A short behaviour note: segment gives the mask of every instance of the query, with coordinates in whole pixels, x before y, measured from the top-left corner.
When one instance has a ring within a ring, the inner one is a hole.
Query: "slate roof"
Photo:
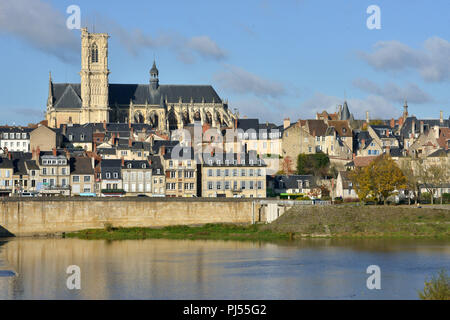
[[[302,180],[303,181],[309,181],[309,186],[304,188],[313,188],[317,186],[314,177],[311,175],[292,175],[288,176],[284,175],[278,175],[273,178],[274,181],[274,185],[275,189],[298,189],[299,187],[298,181]]]
[[[189,159],[193,160],[194,158],[194,149],[191,147],[180,147],[176,149],[173,149],[176,147],[172,146],[166,146],[165,154],[163,156],[165,160],[173,159],[174,160],[185,160]]]
[[[80,142],[89,143],[93,141],[93,128],[91,125],[87,124],[85,125],[75,125],[67,126],[65,135],[66,139],[70,142]],[[84,136],[84,139],[81,139],[82,136]],[[70,141],[70,136],[72,136],[72,138]]]
[[[53,84],[52,82],[52,89],[51,87],[53,98],[53,103],[55,108],[82,108],[81,93],[81,84],[65,83],[61,83]]]
[[[91,158],[85,157],[74,157],[70,158],[70,170],[71,174],[75,174],[92,175],[94,174],[94,169],[92,165],[92,161]]]
[[[412,133],[412,126],[413,120],[415,123],[415,132],[413,133],[419,133],[420,131],[420,122],[423,121],[424,125],[425,125],[429,128],[436,126],[445,127],[450,127],[450,119],[443,119],[443,123],[440,123],[440,119],[418,119],[415,116],[411,117],[407,117],[400,131],[400,135],[402,139],[407,138],[410,136],[408,135]]]
[[[29,170],[38,170],[40,169],[36,162],[33,160],[26,160],[25,163],[26,161],[26,165],[28,169]]]
[[[0,168],[7,169],[13,169],[14,167],[12,160],[8,159],[9,158],[4,158],[0,157]]]
[[[161,157],[159,156],[150,156],[149,159],[151,161],[152,175],[164,175],[164,170],[163,166],[161,162]],[[158,169],[160,170],[158,174]]]
[[[439,149],[429,155],[427,156],[430,157],[445,157],[449,155],[450,153],[450,148],[449,150]]]
[[[107,179],[106,174],[107,172],[111,173],[118,173],[118,178],[114,178],[113,174],[111,174],[110,180],[114,180],[121,179],[121,163],[122,163],[121,159],[108,159],[106,160],[102,160],[100,164],[101,169],[101,173],[102,179]]]
[[[152,149],[152,153],[155,154],[161,153],[160,152],[161,145],[162,146],[166,146],[166,150],[168,146],[169,147],[173,147],[179,144],[179,142],[178,141],[168,140],[155,140],[153,143]]]
[[[148,161],[144,160],[125,160],[124,162],[124,166],[121,167],[124,169],[139,169],[150,170],[151,168],[151,167]],[[131,168],[128,167],[131,165]]]
[[[99,148],[98,150],[97,148],[97,153],[100,155],[104,154],[107,155],[115,155],[116,153],[116,148]]]
[[[342,112],[340,116],[340,120],[350,120],[351,116],[348,106],[347,101],[344,102],[344,103]]]
[[[167,103],[178,103],[181,96],[182,103],[191,103],[191,97],[194,103],[201,103],[203,98],[206,104],[214,102],[221,103],[222,101],[215,90],[211,85],[161,85],[155,90],[151,89],[150,84],[109,84],[109,105],[112,106],[116,104],[121,105],[129,105],[131,100],[135,104],[144,104],[147,102],[152,105],[160,105],[162,100],[167,99]],[[52,87],[53,103],[55,108],[81,108],[82,104],[81,95],[81,85],[78,83],[52,83]]]
[[[241,161],[245,159],[245,165],[243,165],[240,163],[234,164],[231,162],[228,164],[225,163],[226,160],[232,160],[230,161],[238,160],[238,153],[224,153],[213,155],[210,153],[202,153],[203,166],[207,167],[212,166],[217,167],[215,166],[249,166],[262,167],[266,166],[265,162],[259,158],[255,150],[252,150],[244,154],[241,154]],[[250,165],[250,160],[253,160],[253,165]],[[217,160],[220,160],[220,164],[221,165],[217,164]],[[213,160],[212,164],[209,163],[209,160]],[[260,160],[261,162],[257,161]]]

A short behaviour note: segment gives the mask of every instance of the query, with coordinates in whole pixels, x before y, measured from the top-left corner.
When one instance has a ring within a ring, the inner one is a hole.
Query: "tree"
[[[449,168],[444,158],[440,163],[436,164],[426,165],[423,160],[418,160],[418,175],[420,181],[430,194],[431,204],[435,203],[434,202],[434,193],[435,189],[445,183],[449,181]],[[442,202],[442,196],[441,198],[441,204]]]
[[[317,176],[324,176],[328,174],[328,170],[330,162],[328,155],[321,153],[317,153],[315,154],[300,154],[297,159],[297,174],[302,175],[311,174]]]
[[[421,300],[450,300],[450,277],[446,273],[445,269],[442,269],[436,278],[434,275],[430,281],[425,281],[425,285],[423,291],[418,293]]]
[[[375,159],[369,166],[359,169],[357,169],[349,176],[354,184],[357,193],[360,199],[364,201],[371,198],[376,199],[380,202],[382,201],[387,205],[387,199],[394,194],[396,190],[404,189],[406,186],[406,179],[402,171],[392,159],[389,155],[383,155]]]
[[[284,158],[281,164],[282,165],[281,172],[286,175],[292,175],[295,171],[293,168],[293,162],[291,158],[291,157],[288,156]]]
[[[417,165],[413,165],[418,161],[410,159],[412,160],[402,162],[401,169],[406,179],[406,184],[408,191],[412,191],[414,193],[415,203],[417,204],[418,199],[419,195],[419,186],[420,178],[416,171],[418,171],[413,168],[418,166]],[[409,195],[408,196],[408,201],[410,205],[411,203],[411,199]]]

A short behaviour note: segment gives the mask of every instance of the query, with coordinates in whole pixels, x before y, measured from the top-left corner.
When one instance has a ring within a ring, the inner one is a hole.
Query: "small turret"
[[[150,71],[150,83],[151,89],[155,90],[158,89],[159,85],[159,72],[156,66],[156,64],[154,60],[153,65]]]
[[[51,70],[49,73],[49,89],[48,96],[47,107],[49,108],[53,107],[53,98],[52,85],[52,81]]]

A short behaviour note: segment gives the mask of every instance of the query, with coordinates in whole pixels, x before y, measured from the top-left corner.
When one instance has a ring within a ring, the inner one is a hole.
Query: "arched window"
[[[96,44],[94,43],[92,47],[91,57],[92,63],[98,63],[98,48]]]

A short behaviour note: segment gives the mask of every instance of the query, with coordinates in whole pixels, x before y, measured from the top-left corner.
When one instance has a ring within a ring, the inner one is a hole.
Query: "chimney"
[[[165,145],[161,146],[160,151],[160,152],[163,157],[165,154],[165,146],[163,146]]]
[[[121,157],[121,166],[124,167],[124,157]]]
[[[62,134],[65,135],[66,135],[66,128],[67,130],[66,124],[63,124],[62,129]]]
[[[93,152],[96,153],[97,153],[97,145],[94,141],[94,148]]]
[[[128,122],[129,126],[129,128],[130,130],[132,126],[131,125],[131,121]]]
[[[129,138],[128,145],[130,147],[132,147],[132,140],[133,139]]]
[[[57,152],[56,148],[53,148],[52,150],[53,156],[57,156]]]
[[[12,160],[12,154],[8,152],[8,159],[11,160]]]
[[[149,159],[148,161],[150,168],[152,164],[152,160]]]
[[[362,139],[361,142],[363,149],[365,146],[365,139]]]
[[[291,122],[290,123],[290,118],[285,118],[283,123],[284,129],[288,128],[290,126]]]
[[[106,132],[107,129],[106,120],[104,120],[103,123],[103,127]]]
[[[443,111],[440,111],[440,124],[443,125],[444,124],[444,120]]]
[[[353,153],[353,160],[357,159],[356,158],[356,153]]]
[[[420,133],[423,134],[424,132],[424,122],[422,121],[420,121]]]
[[[37,161],[36,162],[39,160],[40,154],[40,148],[38,145],[35,152],[35,159],[33,159]]]
[[[440,135],[440,130],[439,126],[434,126],[434,131],[436,140],[437,139],[439,139]]]
[[[238,127],[238,120],[236,117],[234,124],[235,122],[235,129],[239,128]]]
[[[415,120],[413,120],[412,123],[412,129],[411,127],[412,136],[415,137],[415,133],[416,127]]]
[[[386,135],[388,138],[390,134],[390,130],[388,128],[386,131]]]
[[[390,122],[390,126],[391,128],[395,128],[395,121],[393,117]]]
[[[342,112],[342,105],[338,105],[338,114],[339,118]]]
[[[241,162],[241,154],[239,151],[237,154],[237,164],[239,165]]]
[[[366,123],[369,124],[370,120],[369,115],[369,111],[366,111]]]

